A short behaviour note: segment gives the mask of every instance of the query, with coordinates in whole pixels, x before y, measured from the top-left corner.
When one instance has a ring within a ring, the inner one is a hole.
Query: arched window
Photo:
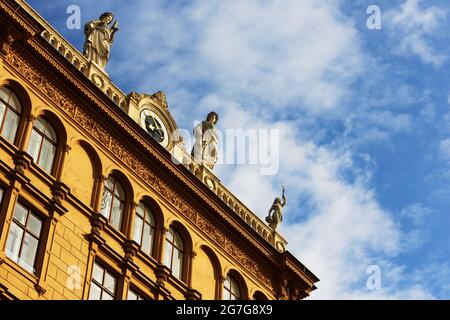
[[[120,231],[122,219],[123,214],[125,205],[125,194],[124,190],[122,186],[113,176],[109,176],[105,181],[101,207],[101,212],[108,220],[111,225],[116,229]]]
[[[140,202],[139,206],[136,209],[136,213],[134,226],[133,239],[141,245],[141,249],[146,253],[151,256],[153,251],[153,246],[155,231],[155,221],[154,216],[151,210],[144,202]]]
[[[21,111],[21,105],[16,95],[12,91],[5,87],[0,87],[0,134],[7,140],[12,143],[14,143],[14,141],[19,123]]]
[[[42,118],[37,118],[34,123],[31,135],[27,152],[30,154],[34,162],[38,164],[43,170],[49,174],[51,174],[53,166],[55,156],[56,152],[57,138],[55,131],[49,122]]]
[[[223,296],[224,300],[239,300],[241,299],[241,295],[239,287],[236,281],[229,275],[225,278],[224,285],[224,289],[223,293],[224,297]]]
[[[176,232],[171,226],[166,235],[166,239],[164,251],[164,264],[172,271],[172,275],[181,280],[183,273],[183,261],[184,247],[182,239],[178,232]]]

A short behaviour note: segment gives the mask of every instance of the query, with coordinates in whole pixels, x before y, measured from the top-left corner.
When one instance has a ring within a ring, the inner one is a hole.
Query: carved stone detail
[[[30,167],[32,160],[31,156],[29,156],[27,152],[23,151],[18,151],[15,155],[13,159],[15,165],[15,169],[14,170],[19,173],[23,174],[25,170],[26,170]]]
[[[125,241],[124,248],[125,256],[125,260],[128,261],[132,262],[133,261],[133,257],[136,256],[137,253],[139,249],[139,245],[134,241],[130,239],[128,239]]]
[[[155,271],[157,285],[164,286],[164,284],[168,279],[171,273],[170,274],[170,269],[166,266],[162,264],[158,264]]]
[[[165,94],[162,91],[158,91],[150,96],[152,100],[153,100],[163,107],[167,109],[168,108],[168,104],[167,103]]]
[[[34,286],[38,294],[39,296],[40,294],[40,296],[45,294],[46,293],[46,289],[43,288],[40,284],[36,283]]]
[[[56,182],[53,187],[52,189],[53,199],[54,202],[60,204],[65,200],[69,192],[69,190],[68,186],[61,182]]]

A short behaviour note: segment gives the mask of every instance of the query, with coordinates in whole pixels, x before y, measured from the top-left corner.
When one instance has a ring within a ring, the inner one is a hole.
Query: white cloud
[[[420,203],[414,203],[401,210],[400,215],[402,217],[412,221],[412,223],[416,226],[422,226],[425,222],[427,217],[431,214],[433,210],[430,208]]]
[[[389,26],[391,34],[391,40],[395,47],[398,54],[412,54],[416,55],[421,59],[423,63],[427,63],[436,67],[440,67],[447,58],[446,56],[437,52],[427,40],[436,30],[439,25],[445,18],[447,14],[444,10],[436,6],[431,6],[427,8],[421,8],[421,0],[406,0],[399,9],[392,9],[386,15],[386,20]]]
[[[350,153],[319,146],[309,141],[299,140],[295,133],[295,123],[280,122],[268,123],[253,117],[251,113],[240,110],[237,103],[229,103],[222,112],[222,122],[245,127],[276,127],[281,131],[280,154],[282,171],[277,176],[265,177],[258,174],[257,168],[249,166],[240,167],[236,170],[225,166],[219,168],[218,173],[231,190],[240,195],[241,199],[262,218],[264,218],[274,198],[280,194],[280,184],[286,184],[288,204],[284,212],[284,222],[280,229],[289,241],[288,248],[294,254],[322,280],[318,284],[318,290],[312,294],[312,299],[359,299],[363,298],[380,299],[398,299],[431,298],[432,296],[425,287],[408,278],[404,267],[388,260],[406,248],[403,237],[413,235],[403,233],[390,214],[378,205],[374,192],[367,183],[367,179],[356,170]],[[367,274],[367,267],[375,263],[381,267],[384,286],[381,290],[368,290],[366,286]],[[351,183],[344,178],[349,172],[356,177]],[[302,199],[308,200],[308,213],[305,203]]]

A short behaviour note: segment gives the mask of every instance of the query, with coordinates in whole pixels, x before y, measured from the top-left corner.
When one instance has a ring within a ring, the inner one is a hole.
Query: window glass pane
[[[43,140],[43,142],[40,156],[38,165],[39,164],[44,170],[44,171],[50,174],[52,172],[51,171],[56,150],[56,147],[48,141],[47,140]]]
[[[44,120],[45,122],[45,131],[43,132],[46,137],[51,141],[54,143],[58,142],[57,141],[57,137],[55,132],[53,128],[50,123]]]
[[[2,124],[6,109],[6,105],[0,100],[0,125]]]
[[[180,250],[183,250],[183,242],[180,236],[177,232],[174,232],[174,238],[175,242],[174,243],[176,247]]]
[[[171,266],[171,259],[173,247],[171,243],[166,239],[164,251],[164,264],[168,267],[170,268]]]
[[[223,299],[226,300],[231,300],[230,292],[225,288],[224,291],[224,295]]]
[[[169,228],[168,232],[166,234],[166,238],[168,241],[173,242],[173,232],[174,232],[172,228]]]
[[[229,292],[230,288],[230,280],[229,276],[227,276],[224,282],[224,288],[226,288]]]
[[[91,283],[90,293],[89,296],[89,300],[100,300],[101,292],[101,288],[94,283]]]
[[[149,208],[147,206],[145,209],[145,219],[150,225],[154,226],[154,221],[153,214]]]
[[[112,210],[111,213],[110,222],[113,227],[118,230],[120,230],[121,219],[124,205],[123,206],[123,202],[119,201],[116,197],[113,202]]]
[[[38,132],[33,129],[31,134],[28,148],[27,152],[33,159],[36,162],[37,159],[39,154],[40,146],[42,141],[42,137]]]
[[[13,143],[15,138],[16,133],[19,122],[19,116],[10,110],[6,113],[6,115],[1,135],[11,143]]]
[[[19,203],[17,201],[15,208],[14,215],[14,219],[21,223],[24,227],[25,226],[26,218],[27,218],[28,210]]]
[[[21,255],[19,259],[19,264],[23,266],[26,269],[31,272],[33,272],[35,258],[38,246],[38,240],[33,237],[29,234],[25,232],[24,240],[23,242]]]
[[[7,104],[9,99],[10,90],[4,87],[0,87],[0,98],[4,100]]]
[[[149,255],[151,255],[152,248],[153,232],[151,227],[147,224],[145,224],[144,229],[143,241],[142,246],[142,250]]]
[[[127,300],[138,300],[138,295],[130,289],[129,289],[128,293]]]
[[[122,201],[125,201],[125,193],[121,185],[121,184],[116,181],[115,186],[115,188],[114,195]]]
[[[133,240],[140,244],[141,244],[142,237],[142,233],[143,221],[137,214],[135,217],[134,229],[133,234]]]
[[[103,277],[104,269],[101,267],[96,263],[95,262],[93,269],[92,278],[98,282],[99,284],[103,284]]]
[[[100,212],[107,218],[109,219],[111,209],[112,199],[112,195],[109,191],[105,189],[103,193],[102,201],[101,206]]]
[[[237,284],[233,279],[231,282],[231,291],[234,296],[239,297],[240,295],[240,293],[239,288]]]
[[[115,277],[113,277],[107,270],[105,274],[104,282],[103,286],[112,293],[115,293],[115,289],[116,281]]]
[[[8,236],[8,238],[6,246],[6,255],[11,259],[16,262],[18,261],[18,257],[23,234],[23,229],[22,229],[14,222],[12,222],[10,228]]]
[[[42,221],[37,216],[32,213],[30,213],[27,224],[27,230],[28,230],[34,235],[39,238],[42,225]]]
[[[105,187],[111,190],[113,190],[114,184],[114,178],[113,176],[109,176],[107,180],[105,180]]]
[[[0,205],[1,203],[1,202],[3,194],[3,189],[0,188]]]
[[[46,121],[45,120],[41,118],[37,118],[34,122],[33,127],[37,129],[42,133],[44,133],[46,129],[45,130],[46,125]]]
[[[115,298],[108,293],[104,291],[102,297],[101,301],[102,300],[107,300],[109,301],[114,299]]]
[[[21,107],[20,102],[19,100],[15,94],[11,92],[10,94],[10,98],[8,102],[11,107],[15,110],[20,113],[21,111]]]
[[[176,278],[181,279],[182,271],[183,253],[180,251],[175,249],[174,252],[172,270],[173,274]]]
[[[145,213],[144,215],[145,208],[144,204],[141,202],[140,201],[139,206],[136,207],[136,214],[140,216],[140,217],[144,217]]]

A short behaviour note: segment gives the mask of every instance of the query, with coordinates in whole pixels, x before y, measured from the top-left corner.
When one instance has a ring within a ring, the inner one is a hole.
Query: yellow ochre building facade
[[[162,91],[151,95],[134,93],[126,95],[113,84],[106,73],[88,60],[72,46],[25,2],[20,0],[0,0],[0,288],[0,300],[101,299],[105,300],[148,299],[162,300],[185,299],[297,300],[307,297],[319,279],[288,251],[283,237],[268,226],[226,189],[210,169],[194,161],[184,147],[182,138],[168,140],[177,129]],[[145,120],[149,115],[164,125],[164,138],[157,142],[145,129]]]

